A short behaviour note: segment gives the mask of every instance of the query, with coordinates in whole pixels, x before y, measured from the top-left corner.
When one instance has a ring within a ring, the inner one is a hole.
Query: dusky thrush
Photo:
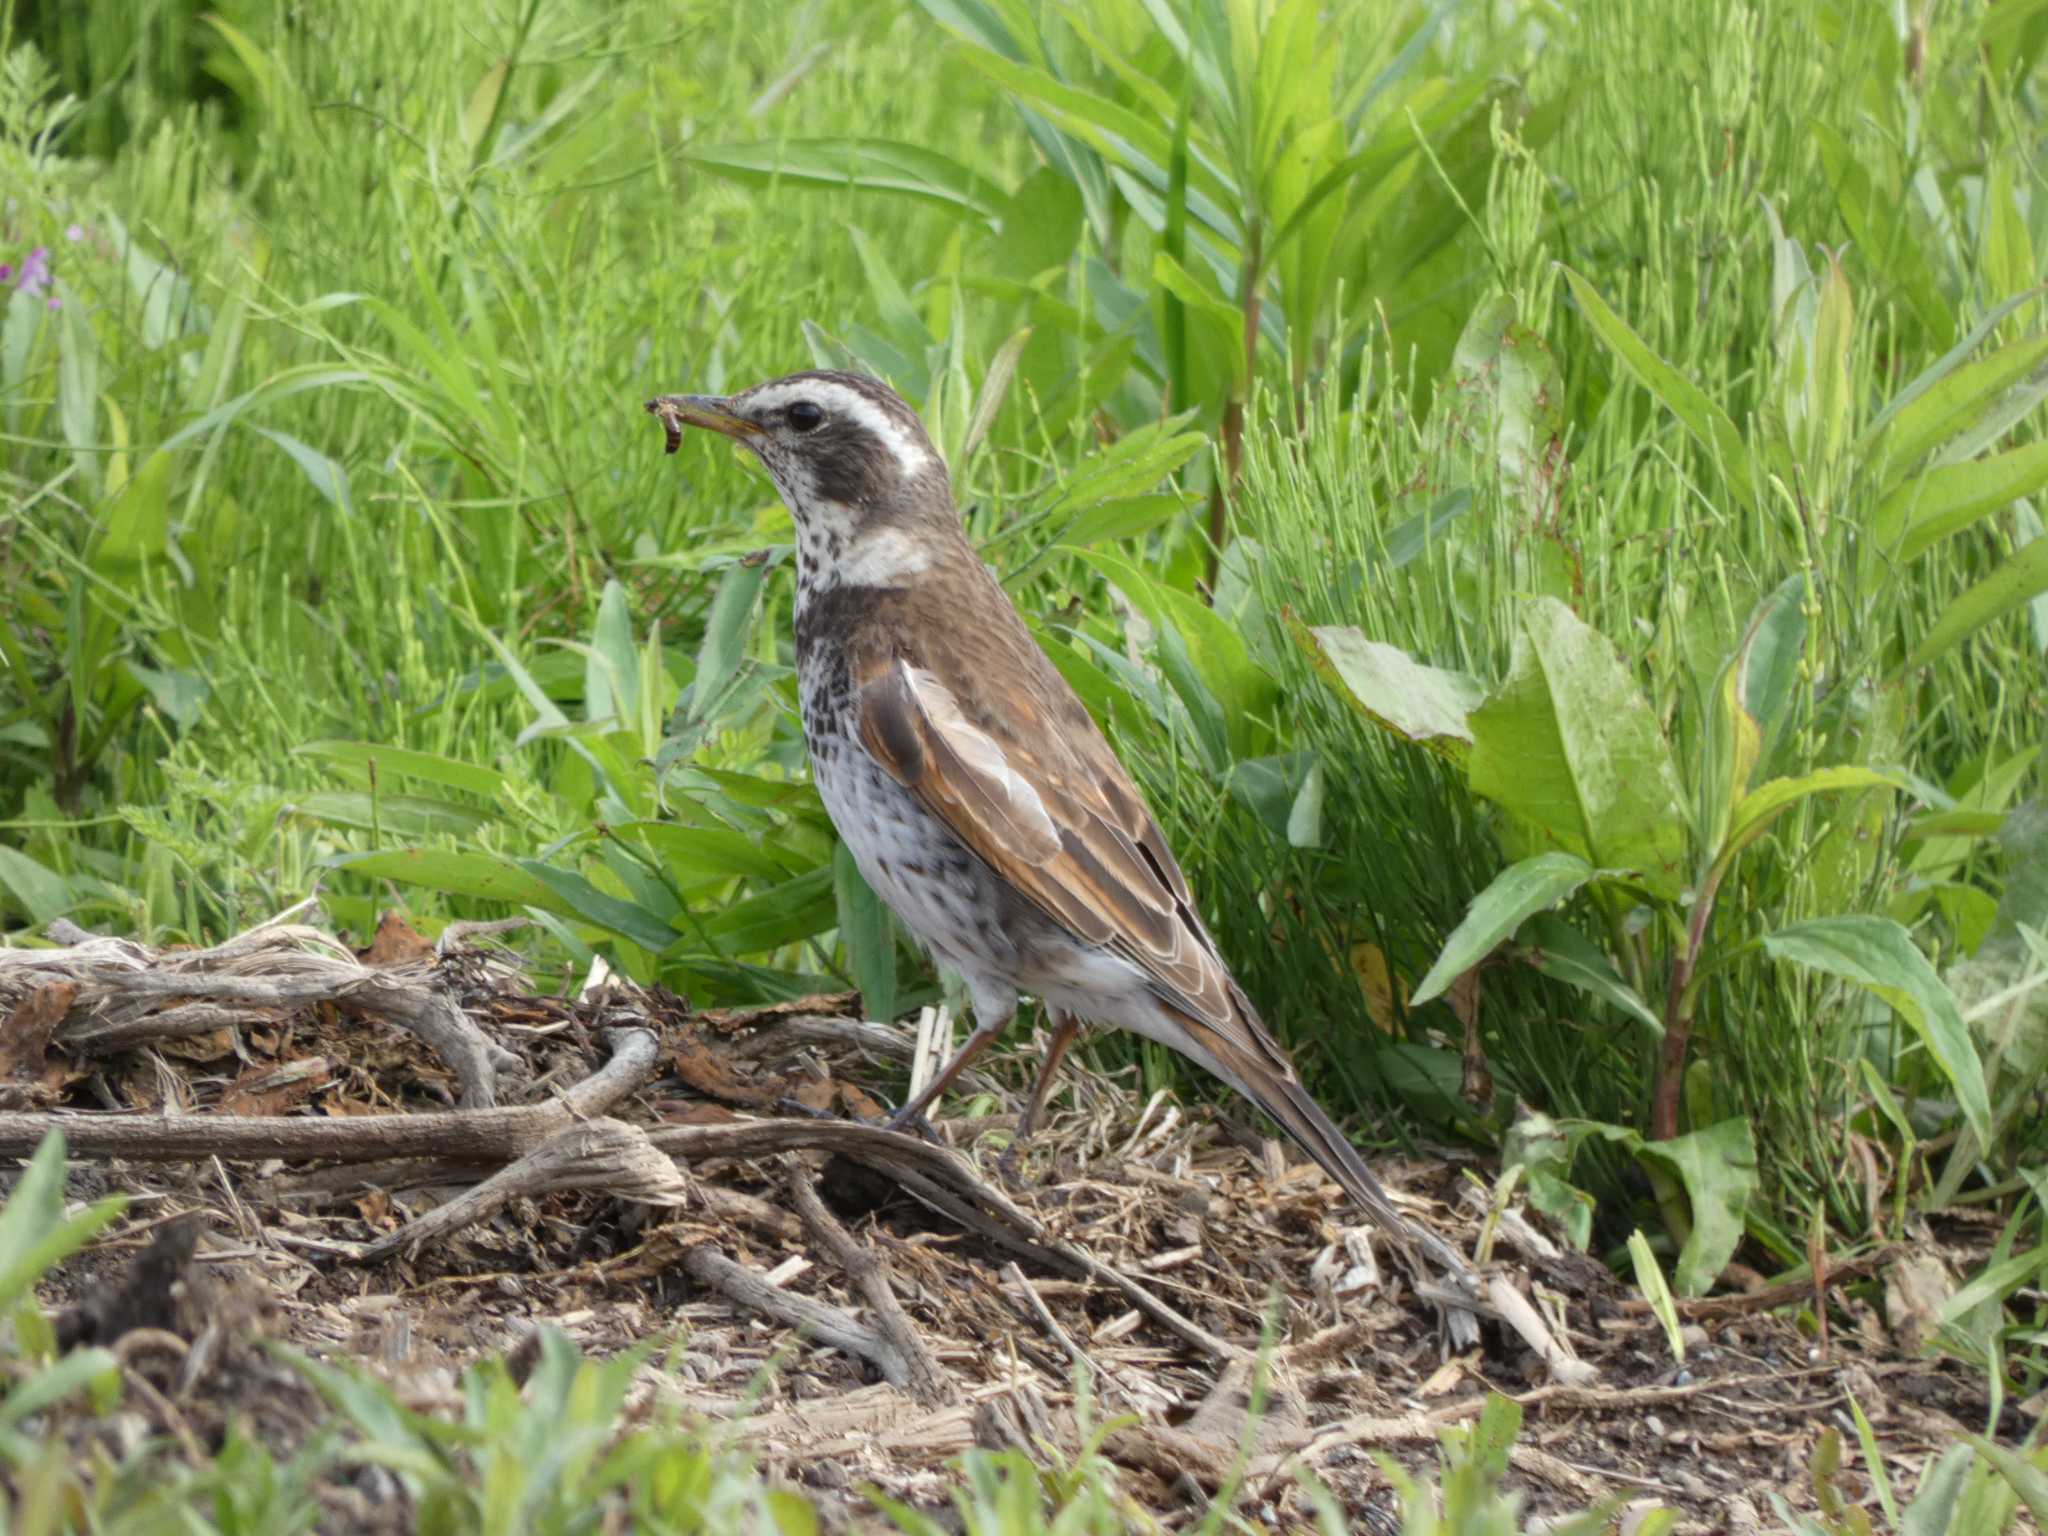
[[[1014,1017],[1020,992],[1037,997],[1054,1023],[1053,1043],[1018,1136],[1027,1134],[1078,1021],[1123,1027],[1167,1046],[1221,1078],[1283,1126],[1404,1250],[1423,1249],[1461,1297],[1471,1296],[1469,1271],[1450,1244],[1399,1214],[1355,1148],[1311,1097],[1225,965],[1153,816],[1084,705],[1046,656],[964,533],[945,466],[912,408],[878,380],[821,370],[771,380],[728,397],[670,395],[648,402],[676,451],[684,424],[724,434],[759,456],[793,515],[798,546],[794,618],[803,728],[818,793],[867,882],[938,961],[960,974],[970,994],[977,1027],[963,1047],[891,1124],[911,1122]]]

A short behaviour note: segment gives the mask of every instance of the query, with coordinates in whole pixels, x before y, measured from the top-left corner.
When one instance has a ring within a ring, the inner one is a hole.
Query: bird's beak
[[[671,395],[654,398],[646,403],[646,410],[661,420],[667,435],[667,452],[676,453],[681,441],[681,427],[690,426],[711,430],[742,442],[761,433],[763,428],[735,411],[727,398],[690,395]]]

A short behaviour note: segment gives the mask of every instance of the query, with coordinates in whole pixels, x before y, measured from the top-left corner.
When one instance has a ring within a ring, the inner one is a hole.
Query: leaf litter
[[[575,997],[540,994],[489,924],[456,925],[432,944],[391,913],[360,953],[313,927],[278,919],[211,950],[155,950],[53,924],[54,948],[0,950],[0,1159],[25,1158],[52,1125],[66,1132],[74,1197],[127,1193],[129,1216],[46,1283],[60,1339],[115,1349],[131,1388],[117,1426],[74,1418],[72,1436],[158,1434],[198,1459],[235,1423],[286,1455],[324,1421],[323,1400],[264,1340],[374,1372],[411,1404],[457,1406],[460,1370],[493,1355],[530,1364],[543,1326],[601,1358],[658,1340],[636,1395],[738,1437],[769,1477],[805,1491],[835,1529],[876,1528],[867,1486],[921,1508],[946,1504],[948,1461],[974,1446],[1077,1453],[1076,1376],[1084,1371],[1101,1414],[1129,1417],[1102,1445],[1132,1496],[1171,1526],[1194,1525],[1234,1467],[1240,1513],[1287,1525],[1313,1518],[1297,1473],[1311,1471],[1367,1530],[1396,1506],[1376,1454],[1427,1473],[1441,1427],[1474,1420],[1489,1391],[1516,1398],[1527,1415],[1510,1470],[1533,1512],[1574,1509],[1610,1494],[1665,1502],[1692,1532],[1759,1529],[1768,1491],[1808,1509],[1817,1436],[1850,1426],[1851,1396],[1872,1423],[1897,1485],[1990,1416],[1981,1374],[1901,1347],[1924,1336],[1929,1288],[1989,1249],[1996,1230],[1960,1220],[1908,1253],[1881,1245],[1829,1265],[1825,1346],[1799,1324],[1815,1314],[1811,1280],[1681,1302],[1683,1363],[1653,1312],[1603,1266],[1554,1243],[1518,1201],[1497,1212],[1465,1154],[1375,1160],[1397,1203],[1506,1275],[1547,1317],[1575,1369],[1558,1372],[1497,1321],[1475,1351],[1445,1357],[1437,1317],[1322,1171],[1223,1108],[1147,1099],[1074,1057],[1014,1186],[995,1173],[1036,1060],[970,1075],[951,1102],[1004,1107],[935,1124],[936,1146],[871,1126],[917,1052],[918,1029],[862,1019],[854,993],[699,1015],[677,996],[598,974]],[[404,1529],[394,1480],[338,1477],[323,1493],[334,1522]],[[1995,1429],[2017,1441],[2029,1420],[2008,1405]]]

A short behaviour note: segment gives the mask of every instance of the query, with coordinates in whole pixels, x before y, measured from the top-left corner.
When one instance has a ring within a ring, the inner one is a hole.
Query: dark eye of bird
[[[825,414],[820,406],[808,400],[799,400],[789,406],[786,415],[787,422],[792,429],[799,432],[808,432],[822,423]]]

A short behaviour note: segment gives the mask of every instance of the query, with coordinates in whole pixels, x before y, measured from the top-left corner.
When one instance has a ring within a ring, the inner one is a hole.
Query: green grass
[[[790,700],[787,561],[739,562],[790,537],[763,479],[701,443],[667,459],[640,401],[849,359],[889,374],[948,449],[971,529],[1150,789],[1224,946],[1328,1103],[1492,1145],[1525,1104],[1585,1149],[1531,1186],[1562,1214],[1604,1202],[1603,1244],[1646,1225],[1686,1270],[1698,1213],[1717,1202],[1763,1264],[1799,1264],[1814,1223],[1852,1240],[1962,1195],[2006,1202],[2011,1253],[2041,1257],[2041,998],[2047,621],[2040,455],[2043,17],[2024,5],[1931,15],[1920,34],[1850,4],[1770,9],[1651,0],[1565,11],[1286,4],[1233,33],[1230,6],[986,4],[731,8],[525,0],[451,12],[387,0],[343,7],[139,5],[0,10],[0,262],[47,249],[54,288],[10,291],[0,322],[0,917],[21,937],[57,916],[168,941],[214,938],[318,891],[354,932],[399,901],[424,925],[525,907],[544,922],[538,959],[566,970],[594,953],[712,1003],[857,981],[880,1012],[928,992],[917,958],[871,921],[805,778]],[[1343,626],[1495,689],[1550,598],[1613,654],[1619,701],[1652,726],[1679,790],[1659,818],[1686,851],[1669,883],[1598,879],[1517,935],[1458,993],[1497,1087],[1491,1107],[1460,1094],[1461,1015],[1418,996],[1449,934],[1505,868],[1557,838],[1498,784],[1387,734],[1311,666],[1290,625]],[[1732,807],[1728,746],[1761,717],[1719,691],[1752,612],[1793,581],[1765,778],[1880,771],[1904,785],[1805,797],[1725,869],[1711,921],[1689,930]],[[1576,943],[1668,1026],[1683,990],[1693,1037],[1674,1064],[1639,1017],[1536,963]],[[1734,1125],[1745,1148],[1682,1180],[1636,1144],[1667,1088],[1688,1136]],[[2039,1389],[2039,1317],[2007,1340],[1977,1317],[1948,1340]],[[1235,463],[1227,551],[1206,537]]]

